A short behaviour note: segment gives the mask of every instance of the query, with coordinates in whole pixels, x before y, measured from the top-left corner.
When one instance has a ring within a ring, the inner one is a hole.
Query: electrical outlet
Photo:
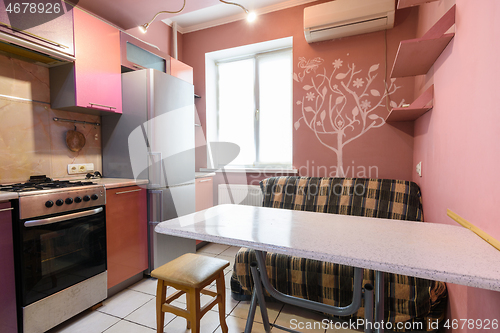
[[[419,176],[422,177],[422,162],[419,162],[416,166],[416,171]]]
[[[95,171],[94,170],[94,164],[92,163],[87,163],[85,164],[68,164],[68,174],[81,174],[91,172]]]

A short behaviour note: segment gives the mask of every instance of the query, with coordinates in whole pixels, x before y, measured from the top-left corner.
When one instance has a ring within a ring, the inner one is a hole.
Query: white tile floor
[[[151,333],[156,332],[155,301],[156,287],[156,278],[146,278],[103,302],[103,306],[94,311],[89,310],[52,329],[47,333]],[[226,259],[232,263],[226,271],[226,320],[230,333],[243,332],[245,327],[249,306],[249,301],[236,301],[231,298],[229,281],[232,273],[232,266],[237,248],[219,244],[208,244],[198,251],[199,254]],[[321,321],[327,317],[322,315],[295,307],[276,302],[267,303],[270,321],[287,328],[298,329],[300,324],[311,329],[299,329],[304,332],[353,333],[358,331],[317,328],[324,327]],[[201,319],[201,333],[221,333],[218,314],[218,307],[216,306]],[[165,317],[165,325],[164,332],[171,333],[191,332],[186,327],[186,319],[167,313]],[[259,309],[257,309],[252,332],[260,333],[265,332],[263,326]],[[185,297],[173,302],[177,306],[185,306]],[[210,296],[202,295],[202,302],[210,300]],[[272,329],[273,332],[285,332],[277,329]],[[173,288],[167,290],[172,293]]]

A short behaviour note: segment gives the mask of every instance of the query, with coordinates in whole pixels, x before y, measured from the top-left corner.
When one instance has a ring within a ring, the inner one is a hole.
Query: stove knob
[[[77,203],[78,203],[82,202],[82,198],[78,196],[74,198],[74,202]]]
[[[92,200],[97,200],[99,198],[97,194],[92,194],[91,197]]]
[[[73,203],[73,199],[69,197],[67,199],[66,197],[65,203],[68,204],[68,205]]]
[[[59,200],[56,200],[56,205],[58,206],[62,206],[64,203],[65,202],[61,199],[57,199]]]
[[[86,201],[90,201],[90,196],[86,195],[84,196],[83,197],[83,201],[88,202]]]
[[[54,202],[50,200],[48,201],[46,201],[45,205],[47,208],[51,208],[54,204]]]

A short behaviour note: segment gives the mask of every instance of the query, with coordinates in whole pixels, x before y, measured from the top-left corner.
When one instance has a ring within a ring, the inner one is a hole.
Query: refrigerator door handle
[[[154,201],[156,203],[154,204],[149,208],[153,210],[151,215],[149,215],[154,217],[152,221],[150,222],[157,222],[155,223],[161,222],[161,218],[163,215],[163,191],[161,190],[150,190],[151,195],[158,195],[158,200]],[[157,206],[158,207],[160,208],[158,210]],[[156,210],[156,214],[154,214],[155,212]]]
[[[151,173],[150,174],[150,186],[153,187],[162,187],[161,177],[162,173],[162,167],[163,163],[162,158],[162,153],[160,152],[150,152],[148,153],[149,157],[149,164]]]

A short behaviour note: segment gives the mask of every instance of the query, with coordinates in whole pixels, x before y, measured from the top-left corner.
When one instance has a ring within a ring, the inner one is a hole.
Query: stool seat
[[[187,253],[167,263],[151,272],[151,276],[163,280],[169,281],[177,284],[199,288],[207,279],[214,280],[221,270],[229,266],[229,262],[225,260],[191,253]]]
[[[158,279],[156,301],[157,325],[157,333],[164,333],[164,313],[169,312],[186,319],[187,323],[186,327],[194,333],[200,333],[200,320],[208,311],[216,305],[218,305],[221,332],[228,333],[228,328],[225,319],[225,291],[224,268],[228,267],[230,263],[225,260],[189,253],[187,253],[167,263],[151,272],[151,276]],[[184,309],[171,304],[175,300],[185,294],[186,296],[186,308]],[[213,297],[212,301],[202,306],[200,300],[200,294],[208,295]],[[210,285],[214,280],[216,283],[216,292],[204,288]],[[167,297],[166,294],[166,288],[171,287],[178,290]]]

